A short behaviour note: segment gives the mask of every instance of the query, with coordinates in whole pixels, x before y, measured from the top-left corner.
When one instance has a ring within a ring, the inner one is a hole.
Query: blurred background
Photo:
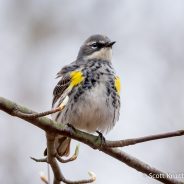
[[[113,51],[113,64],[122,81],[122,104],[120,120],[113,129],[106,137],[112,140],[136,137],[181,129],[184,127],[184,7],[184,0],[154,0],[150,1],[144,0],[119,0],[115,1],[105,0],[74,1],[68,0],[56,0],[52,1],[46,0],[0,0],[0,95],[40,112],[51,109],[52,91],[56,83],[55,74],[65,65],[75,60],[80,46],[87,37],[97,33],[104,34],[117,41]],[[40,171],[47,173],[47,164],[36,163],[28,157],[42,157],[46,145],[45,136],[43,131],[17,118],[12,117],[0,111],[0,182],[5,184],[42,183],[39,178]],[[73,163],[61,165],[61,169],[66,177],[72,179],[81,179],[87,177],[87,171],[94,171],[97,176],[96,184],[124,183],[129,184],[134,183],[138,184],[147,183],[154,184],[158,182],[100,152],[81,144],[79,158]],[[184,137],[178,137],[150,142],[121,149],[158,169],[171,173],[184,173]],[[73,141],[72,149],[73,151],[77,142]]]

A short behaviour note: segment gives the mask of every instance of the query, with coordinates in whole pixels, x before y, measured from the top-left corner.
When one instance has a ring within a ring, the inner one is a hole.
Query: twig
[[[16,108],[14,109],[15,113],[19,114],[19,116],[23,117],[21,118],[25,118],[32,119],[37,118],[49,115],[63,110],[63,109],[68,102],[69,98],[70,97],[66,96],[63,101],[59,106],[54,109],[47,111],[39,113],[34,113],[36,112],[30,113],[23,113]]]
[[[48,162],[47,164],[47,168],[48,180],[48,184],[50,184],[50,166]]]
[[[36,162],[46,162],[47,164],[47,158],[43,158],[39,159],[33,157],[29,157]]]
[[[180,136],[184,135],[184,130],[178,130],[176,131],[164,133],[153,135],[151,135],[143,137],[129,139],[114,141],[107,141],[105,142],[105,146],[110,147],[122,147],[136,144],[150,141],[155,140],[167,138]]]
[[[40,178],[45,184],[49,184],[49,182],[43,172],[40,172]]]
[[[59,107],[48,111],[47,111],[39,113],[35,113],[29,114],[23,113],[21,112],[16,110],[14,111],[18,111],[17,112],[22,118],[26,118],[31,119],[37,118],[49,115],[57,112],[63,110]]]
[[[102,150],[105,153],[115,158],[131,167],[136,169],[136,170],[149,176],[150,177],[154,175],[157,176],[161,175],[163,177],[152,178],[155,179],[166,184],[184,184],[184,182],[180,181],[179,181],[176,179],[168,177],[167,174],[159,170],[152,167],[145,163],[130,155],[124,152],[117,148],[109,148],[103,147]]]
[[[90,179],[86,179],[77,181],[73,181],[66,179],[60,170],[60,169],[56,160],[56,157],[55,157],[57,154],[56,150],[54,146],[55,134],[49,133],[46,134],[47,140],[47,162],[51,165],[54,175],[54,184],[60,184],[61,181],[67,184],[78,184],[91,183],[95,181],[96,179],[95,175],[91,172],[89,173]]]

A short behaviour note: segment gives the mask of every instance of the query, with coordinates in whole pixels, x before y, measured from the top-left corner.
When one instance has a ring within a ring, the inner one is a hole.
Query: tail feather
[[[59,136],[61,137],[56,137],[55,142],[55,146],[57,150],[57,153],[60,154],[58,155],[62,157],[63,156],[67,156],[65,157],[69,156],[70,152],[70,147],[71,139],[67,137]],[[47,156],[47,147],[44,152],[44,156]]]
[[[64,156],[69,156],[70,152],[70,147],[71,139],[67,137],[60,137],[60,139],[59,137],[57,141],[56,139],[56,146],[57,152],[61,157]]]

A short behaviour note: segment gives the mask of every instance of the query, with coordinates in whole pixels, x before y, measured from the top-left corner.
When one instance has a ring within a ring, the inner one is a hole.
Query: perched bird
[[[60,123],[66,124],[70,124],[74,127],[78,129],[86,131],[90,133],[97,131],[102,133],[107,132],[114,126],[119,117],[120,103],[120,79],[116,74],[113,67],[111,62],[112,52],[112,47],[115,42],[110,40],[109,38],[103,35],[92,35],[83,44],[80,49],[76,60],[70,64],[65,66],[58,72],[57,77],[59,81],[54,89],[53,94],[53,99],[52,108],[56,108],[61,105],[63,101],[67,101],[63,110],[52,115],[52,118],[56,121]],[[70,138],[58,136],[55,141],[55,146],[59,155],[62,156],[68,156],[70,148]]]

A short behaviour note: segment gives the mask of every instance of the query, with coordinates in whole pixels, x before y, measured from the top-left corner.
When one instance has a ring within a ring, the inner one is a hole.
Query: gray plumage
[[[76,128],[89,132],[94,132],[97,130],[103,133],[108,131],[112,128],[119,117],[120,101],[120,97],[116,88],[115,83],[116,75],[111,63],[112,45],[116,42],[111,42],[109,38],[105,36],[101,35],[93,35],[87,39],[81,47],[76,61],[62,68],[60,72],[56,75],[60,80],[56,86],[53,93],[53,108],[58,107],[62,102],[65,97],[68,96],[69,100],[64,109],[60,112],[53,114],[52,118],[58,122],[65,124],[69,123]],[[56,147],[58,148],[58,152],[61,156],[69,154],[69,146],[70,140],[69,138],[57,137],[56,140]],[[80,71],[84,79],[80,83],[69,90],[69,87],[72,79],[70,73],[74,71]]]

